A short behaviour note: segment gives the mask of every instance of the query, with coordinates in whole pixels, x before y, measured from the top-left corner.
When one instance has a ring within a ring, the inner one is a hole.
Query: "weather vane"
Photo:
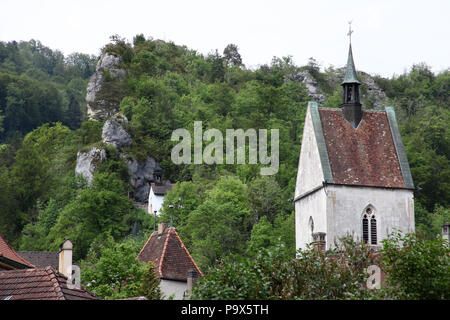
[[[349,31],[347,35],[349,36],[350,43],[351,45],[351,36],[353,32],[354,32],[351,28],[352,21],[350,21],[348,22],[349,26]]]

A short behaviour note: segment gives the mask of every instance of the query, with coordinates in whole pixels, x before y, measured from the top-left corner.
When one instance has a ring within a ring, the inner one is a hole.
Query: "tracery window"
[[[370,207],[368,207],[365,211],[362,218],[363,240],[365,243],[369,243],[369,240],[371,245],[377,245],[377,222],[374,210]]]

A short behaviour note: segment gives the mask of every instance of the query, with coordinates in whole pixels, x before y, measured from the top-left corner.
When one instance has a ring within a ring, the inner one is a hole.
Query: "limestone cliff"
[[[133,144],[132,136],[129,132],[128,120],[124,115],[120,113],[120,104],[121,100],[125,94],[125,89],[124,80],[127,75],[127,71],[122,67],[122,58],[106,52],[99,57],[95,72],[88,83],[86,99],[88,114],[90,120],[99,121],[104,121],[102,133],[102,139],[103,145],[113,145],[118,152],[120,157],[128,167],[130,178],[129,182],[133,189],[131,196],[139,203],[145,203],[148,199],[148,195],[150,187],[150,183],[155,181],[154,171],[156,169],[160,170],[159,164],[154,158],[150,157],[142,161],[138,161],[134,156],[125,151],[125,148]],[[94,172],[100,162],[107,160],[107,153],[105,149],[97,146],[85,152],[78,152],[75,173],[83,176],[89,184],[92,182]]]
[[[103,121],[119,111],[120,102],[125,93],[125,87],[122,81],[126,76],[126,70],[121,67],[121,58],[108,53],[103,53],[99,59],[94,74],[92,75],[88,84],[86,98],[88,115],[90,119]]]

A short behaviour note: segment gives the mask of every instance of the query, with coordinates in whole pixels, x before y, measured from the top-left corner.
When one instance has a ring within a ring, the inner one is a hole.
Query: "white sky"
[[[405,72],[415,63],[424,62],[432,67],[435,73],[450,67],[450,0],[444,0],[354,0],[317,0],[299,1],[279,0],[275,1],[215,0],[172,0],[148,1],[129,0],[91,1],[37,0],[33,1],[15,0],[0,0],[0,41],[37,39],[52,49],[59,49],[65,54],[80,52],[98,55],[101,47],[109,42],[109,35],[117,34],[130,40],[137,34],[143,33],[146,37],[151,36],[155,39],[169,40],[206,54],[218,48],[220,54],[228,43],[236,44],[247,68],[270,62],[273,56],[281,57],[291,55],[297,65],[305,65],[312,56],[325,67],[331,66],[340,67],[346,63],[348,47],[348,21],[353,20],[352,45],[356,68],[363,71],[388,77]]]

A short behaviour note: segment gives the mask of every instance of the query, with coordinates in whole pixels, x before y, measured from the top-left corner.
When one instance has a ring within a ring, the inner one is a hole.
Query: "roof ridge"
[[[196,268],[199,272],[202,277],[203,275],[203,274],[200,269],[197,265],[192,257],[189,252],[183,241],[181,239],[175,229],[174,228],[174,233],[176,237],[177,237],[185,251],[190,259],[193,263]]]
[[[159,268],[158,269],[161,276],[163,276],[162,271],[162,267],[165,256],[167,249],[168,242],[170,237],[170,235],[172,228],[168,228],[167,230],[168,230],[167,234],[163,248],[159,264]]]
[[[139,257],[146,247],[148,243],[149,243],[151,238],[152,238],[154,233],[156,233],[156,231],[153,231],[148,239],[144,245],[141,249],[138,255],[137,256],[138,259]]]
[[[45,268],[45,269],[53,285],[53,288],[58,300],[66,300],[62,291],[61,284],[58,278],[58,274],[59,272],[57,270],[50,266],[49,266]],[[65,277],[63,274],[62,276],[65,278]]]

